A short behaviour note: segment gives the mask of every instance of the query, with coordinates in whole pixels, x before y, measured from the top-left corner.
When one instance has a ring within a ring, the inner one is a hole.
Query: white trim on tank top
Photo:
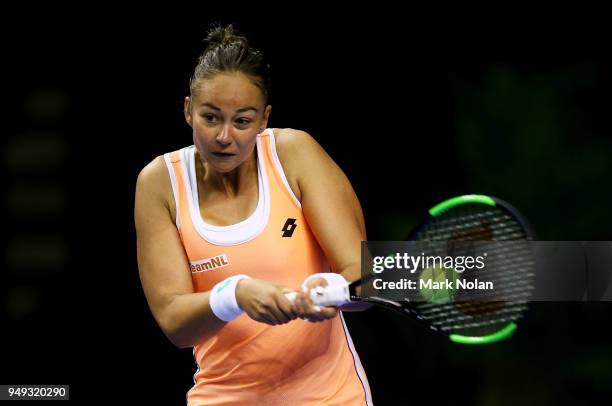
[[[347,326],[345,320],[344,320],[342,311],[339,312],[340,319],[350,351],[352,354],[355,369],[362,386],[366,400],[366,405],[369,406],[373,405],[372,398],[366,374],[363,368],[358,354],[356,350]]]
[[[171,184],[174,199],[175,203],[175,222],[177,229],[180,229],[179,218],[179,198],[177,182],[176,175],[173,166],[172,166],[170,153],[164,154],[164,159],[169,173]]]
[[[195,145],[181,149],[181,163],[183,167],[183,171],[186,175],[186,192],[193,226],[201,237],[212,244],[225,246],[242,244],[255,238],[262,233],[268,223],[270,212],[270,195],[268,178],[264,161],[263,148],[259,136],[256,141],[258,176],[258,204],[253,213],[246,219],[238,223],[226,226],[218,226],[206,223],[201,216],[198,194],[195,166]]]
[[[277,171],[279,174],[284,185],[286,189],[289,193],[292,199],[297,206],[297,207],[301,209],[301,203],[295,195],[289,184],[281,164],[280,160],[278,156],[276,147],[275,136],[272,129],[265,130],[269,133],[270,137],[270,143],[272,155],[272,159]]]

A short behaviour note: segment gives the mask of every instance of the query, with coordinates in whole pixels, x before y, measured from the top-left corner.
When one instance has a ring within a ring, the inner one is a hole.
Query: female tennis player
[[[269,69],[261,52],[249,46],[248,40],[230,26],[212,28],[191,81],[190,94],[184,101],[185,118],[193,132],[193,145],[156,158],[141,171],[137,181],[135,205],[139,274],[151,312],[167,337],[179,348],[193,347],[197,367],[193,386],[187,393],[187,405],[370,405],[371,397],[368,382],[342,316],[335,307],[315,307],[309,299],[309,289],[355,280],[360,277],[360,241],[366,239],[363,216],[357,197],[344,173],[308,133],[296,130],[267,128],[272,107],[269,103]],[[300,291],[295,301],[288,300],[284,293]]]

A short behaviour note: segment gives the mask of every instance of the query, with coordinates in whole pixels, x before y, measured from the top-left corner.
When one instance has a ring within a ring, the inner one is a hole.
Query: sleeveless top
[[[336,318],[315,324],[297,318],[283,325],[272,326],[252,320],[246,313],[228,323],[212,337],[194,346],[193,352],[198,369],[194,376],[194,384],[187,394],[187,405],[372,405],[368,382],[341,313]],[[245,220],[229,226],[208,225],[201,217],[195,166],[195,146],[190,146],[164,155],[170,177],[176,205],[176,223],[189,263],[195,292],[209,291],[217,283],[232,275],[243,274],[298,290],[303,280],[311,274],[330,271],[327,261],[304,217],[300,203],[291,190],[277,156],[273,131],[268,129],[257,136],[256,146],[258,185],[258,204],[254,212]]]

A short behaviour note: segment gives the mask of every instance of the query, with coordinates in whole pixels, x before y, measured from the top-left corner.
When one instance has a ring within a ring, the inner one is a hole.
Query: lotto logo
[[[282,237],[291,237],[293,233],[297,226],[295,223],[297,219],[289,218],[288,218],[282,229],[283,233]]]

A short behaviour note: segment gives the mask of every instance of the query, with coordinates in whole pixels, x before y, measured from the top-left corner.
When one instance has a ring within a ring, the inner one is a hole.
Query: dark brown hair
[[[270,67],[260,50],[250,47],[248,39],[230,25],[226,26],[215,26],[210,30],[206,39],[207,46],[204,52],[199,56],[198,63],[190,82],[190,89],[192,97],[197,92],[198,81],[211,78],[217,74],[227,72],[240,72],[249,77],[252,81],[262,92],[266,105],[270,97]]]

